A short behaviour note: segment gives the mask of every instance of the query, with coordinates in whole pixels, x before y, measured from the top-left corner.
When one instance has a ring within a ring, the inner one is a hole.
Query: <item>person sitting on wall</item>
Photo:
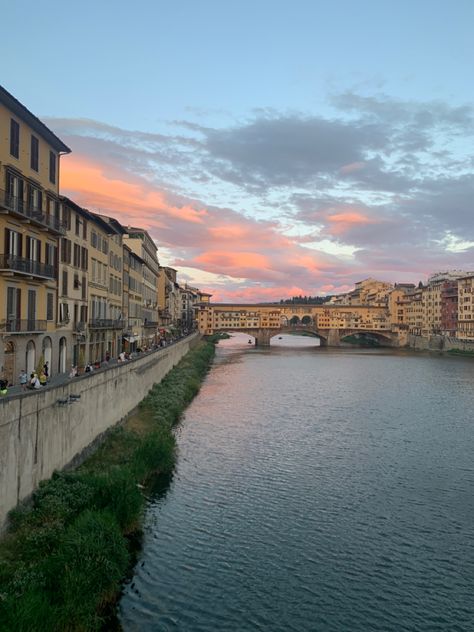
[[[6,396],[8,392],[8,387],[7,389],[8,384],[8,381],[4,379],[0,379],[0,397],[2,397]]]
[[[43,367],[43,372],[46,378],[46,382],[49,378],[49,363],[50,362],[46,361]]]
[[[30,380],[28,388],[33,389],[37,389],[41,388],[41,384],[36,373],[32,372],[30,376]]]
[[[71,378],[73,378],[77,376],[77,367],[73,366],[72,365],[71,370],[69,376]]]
[[[41,386],[45,386],[47,382],[47,377],[43,371],[42,371],[39,376],[39,381],[41,385]]]

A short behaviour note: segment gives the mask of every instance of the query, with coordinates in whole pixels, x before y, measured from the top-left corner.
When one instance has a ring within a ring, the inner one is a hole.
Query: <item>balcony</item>
[[[23,320],[22,319],[11,319],[0,321],[0,331],[4,333],[16,333],[21,334],[26,333],[28,334],[45,332],[47,327],[47,320],[32,320],[34,319]]]
[[[6,211],[20,218],[28,221],[40,227],[48,230],[58,235],[66,235],[66,229],[62,222],[57,218],[46,214],[39,208],[34,206],[30,206],[21,198],[8,194],[4,191],[0,189],[0,211]]]
[[[120,319],[115,320],[113,319],[91,319],[89,322],[89,329],[123,329],[125,325],[124,320]]]
[[[143,326],[146,328],[157,328],[159,324],[157,321],[152,321],[145,319],[143,323]]]
[[[10,272],[32,277],[36,277],[46,279],[56,279],[55,266],[34,261],[25,258],[12,255],[0,255],[0,270],[3,271],[7,270]]]

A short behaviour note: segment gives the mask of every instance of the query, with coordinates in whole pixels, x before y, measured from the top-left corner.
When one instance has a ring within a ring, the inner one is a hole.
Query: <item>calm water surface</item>
[[[283,339],[269,349],[254,349],[244,337],[219,343],[216,361],[202,389],[186,413],[178,435],[179,454],[173,479],[149,501],[143,549],[120,605],[120,618],[124,631],[283,631],[474,631],[474,360],[402,353],[378,349],[308,349],[308,339]]]

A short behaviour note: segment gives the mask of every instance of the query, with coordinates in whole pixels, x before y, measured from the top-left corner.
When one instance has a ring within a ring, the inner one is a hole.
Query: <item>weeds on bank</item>
[[[127,537],[139,528],[144,506],[144,498],[139,486],[156,473],[171,472],[175,457],[175,439],[172,430],[186,407],[198,391],[214,355],[214,345],[203,342],[188,354],[159,384],[155,385],[140,406],[140,414],[129,424],[112,430],[103,444],[81,467],[72,472],[55,473],[51,479],[40,484],[30,507],[22,507],[11,512],[9,532],[0,544],[0,630],[7,632],[75,632],[99,630],[102,624],[101,609],[114,601],[130,563],[130,549]]]

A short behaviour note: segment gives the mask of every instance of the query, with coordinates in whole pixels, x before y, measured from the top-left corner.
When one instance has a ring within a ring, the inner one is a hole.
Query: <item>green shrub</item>
[[[11,530],[0,546],[0,630],[7,632],[81,632],[99,630],[103,623],[99,613],[104,605],[114,599],[129,562],[128,540],[124,536],[138,528],[144,505],[144,498],[139,486],[157,472],[171,475],[177,447],[173,427],[179,420],[185,408],[199,390],[201,382],[211,363],[215,350],[213,344],[202,343],[192,351],[158,384],[154,386],[141,404],[141,422],[138,429],[119,427],[112,430],[97,451],[77,471],[55,473],[50,480],[40,484],[29,507],[22,507],[10,513]]]

